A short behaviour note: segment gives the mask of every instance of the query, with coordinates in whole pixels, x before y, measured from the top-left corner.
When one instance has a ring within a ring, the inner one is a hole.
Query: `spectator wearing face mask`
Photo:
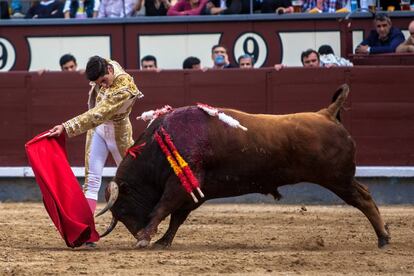
[[[220,69],[233,68],[234,66],[230,64],[228,56],[227,50],[224,46],[220,45],[214,45],[212,48],[211,53],[211,57],[213,62],[213,66],[212,69]]]

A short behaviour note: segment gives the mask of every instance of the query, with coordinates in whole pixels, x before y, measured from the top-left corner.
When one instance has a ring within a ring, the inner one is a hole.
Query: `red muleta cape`
[[[43,196],[43,201],[46,209],[55,226],[65,241],[67,246],[72,248],[81,246],[84,242],[94,242],[99,240],[99,235],[95,229],[94,219],[84,195],[78,182],[69,165],[65,148],[65,135],[61,135],[53,138],[45,136],[49,132],[45,132],[36,136],[25,145],[27,155],[35,176],[36,181],[39,186]]]

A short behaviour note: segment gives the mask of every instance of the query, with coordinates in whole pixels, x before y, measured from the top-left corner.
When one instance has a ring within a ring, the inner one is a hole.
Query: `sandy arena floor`
[[[392,238],[390,246],[386,249],[380,250],[376,247],[377,242],[374,232],[366,218],[354,208],[341,206],[306,206],[302,211],[301,206],[259,205],[204,205],[192,213],[189,218],[179,230],[171,248],[166,250],[134,248],[134,240],[121,223],[109,236],[100,241],[95,249],[80,248],[76,249],[67,248],[54,227],[41,203],[0,203],[0,275],[81,275],[85,274],[114,275],[215,275],[219,274],[250,275],[298,275],[328,275],[341,274],[364,275],[414,275],[414,206],[406,206],[380,207],[383,216],[390,225]],[[110,214],[98,219],[98,230],[102,233],[110,219]],[[160,228],[159,236],[165,231],[167,225],[164,221]]]

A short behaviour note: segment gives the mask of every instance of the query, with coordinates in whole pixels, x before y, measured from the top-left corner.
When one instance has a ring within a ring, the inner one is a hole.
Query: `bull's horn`
[[[118,222],[118,220],[114,217],[113,216],[110,224],[106,231],[102,234],[100,234],[100,238],[102,238],[106,236],[107,235],[112,232],[112,231],[116,226]]]
[[[113,181],[112,180],[109,184],[109,190],[110,196],[106,206],[95,216],[98,217],[103,214],[113,206],[117,199],[119,193],[119,189],[117,183]]]

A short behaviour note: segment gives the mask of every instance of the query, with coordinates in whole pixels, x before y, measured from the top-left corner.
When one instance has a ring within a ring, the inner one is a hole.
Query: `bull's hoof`
[[[386,235],[384,235],[378,238],[378,247],[382,249],[385,249],[389,243],[391,239],[390,231],[388,222],[384,226],[384,227],[386,231]]]
[[[145,240],[146,239],[142,240],[139,240],[136,245],[136,247],[141,248],[145,248],[149,245],[150,241],[149,240]]]
[[[167,248],[171,247],[171,242],[166,240],[167,239],[160,239],[154,243],[154,247],[159,248]]]
[[[378,239],[378,247],[382,249],[385,249],[389,243],[390,238],[388,237],[390,236],[385,236],[387,237],[382,237]]]

